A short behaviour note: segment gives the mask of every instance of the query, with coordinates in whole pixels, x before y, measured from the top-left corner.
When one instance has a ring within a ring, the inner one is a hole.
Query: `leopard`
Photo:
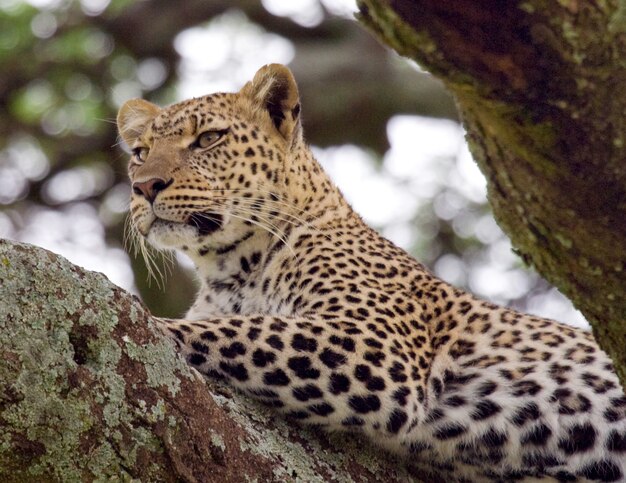
[[[142,99],[130,99],[120,108],[117,119],[120,136],[131,152],[128,170],[131,185],[130,224],[137,238],[158,250],[182,252],[193,261],[199,285],[195,300],[182,319],[157,318],[159,326],[190,365],[209,379],[218,379],[269,406],[290,420],[326,431],[356,433],[397,457],[420,465],[424,475],[437,475],[433,481],[486,482],[531,481],[626,481],[626,398],[611,362],[588,331],[496,305],[439,279],[422,264],[366,224],[327,175],[304,140],[299,92],[293,73],[283,64],[264,65],[238,92],[216,93],[161,107]]]

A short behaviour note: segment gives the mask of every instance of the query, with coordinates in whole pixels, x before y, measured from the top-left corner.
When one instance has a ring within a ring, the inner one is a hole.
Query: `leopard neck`
[[[351,210],[339,190],[330,179],[314,156],[309,147],[302,141],[298,141],[292,148],[286,160],[285,179],[286,191],[291,203],[298,207],[302,214],[309,218],[316,218],[330,211],[342,216]]]

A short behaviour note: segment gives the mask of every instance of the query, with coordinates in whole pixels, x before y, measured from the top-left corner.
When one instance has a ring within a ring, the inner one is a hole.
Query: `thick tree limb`
[[[498,2],[489,6],[470,0],[359,0],[360,20],[400,54],[410,56],[443,80],[457,99],[472,151],[488,181],[489,196],[496,218],[524,259],[568,296],[590,321],[599,343],[615,361],[622,384],[626,386],[626,167],[626,34],[626,8],[623,1],[585,2],[574,0],[551,2],[540,0]]]
[[[135,298],[110,283],[103,275],[84,271],[56,255],[36,247],[0,240],[0,441],[0,480],[4,482],[93,481],[117,480],[206,482],[281,481],[411,481],[410,472],[392,458],[366,447],[360,440],[317,435],[275,417],[272,412],[220,385],[207,385],[176,353],[172,345],[156,329],[150,315]]]

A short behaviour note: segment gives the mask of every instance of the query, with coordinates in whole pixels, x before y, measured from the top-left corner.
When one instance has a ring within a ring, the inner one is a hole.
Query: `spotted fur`
[[[279,65],[264,66],[239,93],[210,95],[162,108],[134,99],[121,108],[118,120],[121,135],[135,153],[128,167],[134,191],[131,202],[132,227],[155,246],[185,252],[195,263],[200,284],[197,299],[183,320],[163,320],[163,330],[174,339],[190,364],[208,376],[222,378],[294,420],[334,430],[357,431],[451,481],[508,481],[544,479],[563,481],[624,481],[626,468],[626,400],[608,358],[589,333],[556,322],[522,314],[485,302],[440,280],[402,250],[376,233],[353,211],[313,157],[302,138],[297,87],[289,70]]]

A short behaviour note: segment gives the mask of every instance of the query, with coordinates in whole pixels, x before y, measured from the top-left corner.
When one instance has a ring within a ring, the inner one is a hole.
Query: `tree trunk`
[[[600,345],[612,357],[624,388],[626,383],[626,147],[626,2],[614,0],[604,2],[527,0],[522,2],[505,0],[489,5],[472,0],[359,0],[360,20],[399,53],[415,60],[443,80],[457,100],[472,153],[487,178],[489,197],[496,218],[524,260],[567,295],[589,320]]]
[[[0,482],[78,482],[119,480],[204,482],[279,481],[410,481],[416,473],[355,438],[317,435],[284,421],[269,410],[219,384],[209,385],[179,357],[170,341],[158,332],[150,315],[134,297],[110,283],[104,276],[80,269],[59,256],[36,247],[0,240]]]

